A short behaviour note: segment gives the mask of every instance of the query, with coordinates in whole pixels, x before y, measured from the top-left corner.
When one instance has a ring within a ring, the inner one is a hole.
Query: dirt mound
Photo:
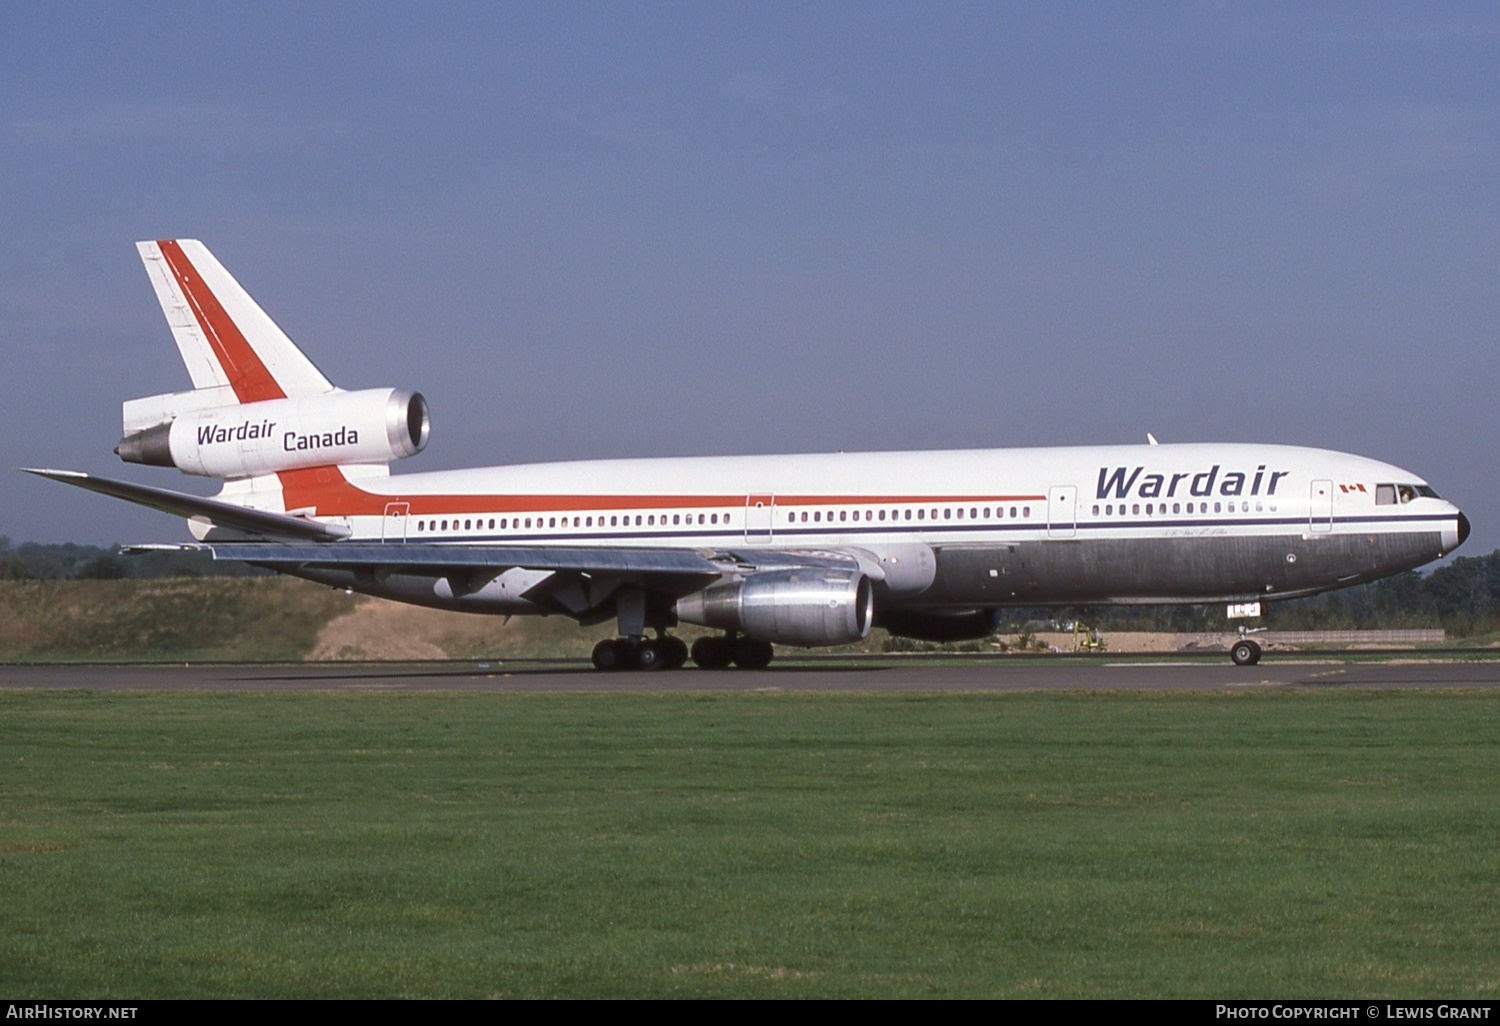
[[[599,638],[614,635],[613,624],[583,630],[566,617],[518,617],[508,620],[502,616],[436,610],[377,599],[363,598],[350,611],[330,620],[319,633],[308,658],[317,661],[354,660],[408,660],[567,656],[586,656]]]

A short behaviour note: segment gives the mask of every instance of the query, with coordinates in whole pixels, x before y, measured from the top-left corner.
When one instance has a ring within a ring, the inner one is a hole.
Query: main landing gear
[[[745,637],[722,636],[718,637],[704,637],[697,640],[692,647],[691,655],[694,662],[702,669],[726,669],[732,664],[740,668],[751,669],[765,668],[772,661],[774,650],[771,643]]]
[[[724,669],[732,665],[749,669],[762,669],[772,661],[774,650],[771,643],[730,634],[724,636],[699,638],[690,649],[681,639],[666,634],[666,626],[677,621],[661,608],[651,606],[643,589],[625,588],[620,590],[615,599],[620,637],[601,641],[593,648],[592,661],[595,668],[603,671],[675,669],[682,667],[690,656],[699,667],[706,669]],[[656,633],[654,640],[645,636],[648,628]]]
[[[690,656],[689,648],[681,639],[662,634],[655,639],[631,638],[608,639],[598,643],[591,654],[594,668],[604,671],[676,669],[683,667]],[[761,669],[770,664],[775,651],[771,643],[743,637],[725,637],[700,637],[691,648],[691,660],[702,669],[728,669],[731,665],[747,669]]]
[[[685,642],[677,638],[663,635],[653,640],[642,637],[610,639],[599,642],[592,651],[592,662],[596,669],[608,671],[629,669],[638,670],[677,669],[684,665],[690,653]]]

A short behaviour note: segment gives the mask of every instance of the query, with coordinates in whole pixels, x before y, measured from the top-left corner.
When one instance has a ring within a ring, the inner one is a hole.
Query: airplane
[[[925,640],[979,639],[994,633],[1006,607],[1097,604],[1228,603],[1230,614],[1258,615],[1263,601],[1306,596],[1400,573],[1451,553],[1471,532],[1467,517],[1414,473],[1369,458],[1313,448],[1256,444],[1156,444],[1049,448],[597,460],[390,475],[389,463],[422,452],[432,431],[429,407],[421,393],[391,388],[344,391],[330,382],[199,241],[141,241],[138,249],[194,388],[124,402],[121,460],[223,480],[214,498],[61,470],[33,469],[30,473],[187,518],[195,542],[184,546],[354,592],[437,608],[506,615],[562,615],[588,626],[615,620],[619,636],[597,644],[591,659],[598,669],[766,667],[778,646],[811,647],[854,643],[879,626],[894,635]],[[1243,631],[1231,657],[1241,666],[1257,663],[1262,648]],[[690,648],[669,631],[682,622],[714,629]]]

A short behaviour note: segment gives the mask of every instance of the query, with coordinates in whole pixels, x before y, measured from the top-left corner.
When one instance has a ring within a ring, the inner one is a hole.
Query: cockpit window
[[[1375,489],[1376,505],[1407,504],[1417,497],[1438,498],[1437,493],[1429,486],[1421,484],[1402,483],[1398,484],[1378,484]]]

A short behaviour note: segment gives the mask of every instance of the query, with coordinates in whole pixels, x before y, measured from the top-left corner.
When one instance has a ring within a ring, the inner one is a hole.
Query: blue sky
[[[55,465],[193,489],[192,479],[117,462],[120,401],[188,386],[132,244],[137,238],[200,237],[336,383],[421,389],[435,408],[433,444],[397,471],[581,457],[1129,442],[1255,440],[1350,450],[1407,466],[1465,507],[1476,527],[1466,555],[1500,547],[1500,489],[1494,463],[1500,291],[1500,9],[1492,5],[1270,4],[113,4],[0,5],[0,399],[0,466]],[[0,511],[0,532],[18,541],[181,540],[175,521],[12,473]]]

